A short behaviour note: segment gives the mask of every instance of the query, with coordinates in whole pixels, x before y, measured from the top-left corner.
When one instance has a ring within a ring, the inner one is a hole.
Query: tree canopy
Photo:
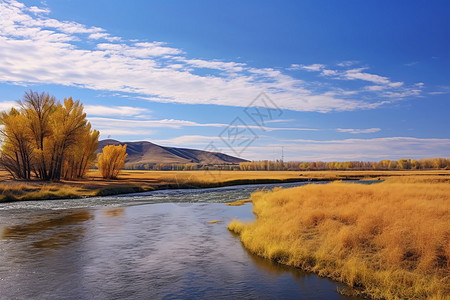
[[[79,100],[75,101],[71,97],[67,98],[61,103],[47,93],[40,93],[30,91],[25,93],[24,97],[19,103],[19,109],[12,108],[9,112],[0,113],[0,135],[2,142],[2,150],[0,158],[0,163],[14,178],[29,180],[34,176],[40,180],[57,181],[62,178],[70,179],[83,177],[96,158],[95,152],[98,146],[99,132],[91,128],[91,124],[87,120],[82,105]]]

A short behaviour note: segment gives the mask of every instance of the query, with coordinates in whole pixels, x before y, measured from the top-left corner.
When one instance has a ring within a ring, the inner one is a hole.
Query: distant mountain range
[[[200,150],[184,148],[168,147],[161,146],[147,141],[131,142],[122,142],[111,139],[108,139],[99,141],[97,153],[101,152],[106,145],[122,145],[126,143],[128,156],[125,162],[125,167],[129,168],[133,166],[139,167],[148,164],[152,165],[157,163],[168,164],[185,164],[189,163],[202,164],[225,165],[238,164],[241,162],[246,162],[246,160],[217,152],[212,152]]]

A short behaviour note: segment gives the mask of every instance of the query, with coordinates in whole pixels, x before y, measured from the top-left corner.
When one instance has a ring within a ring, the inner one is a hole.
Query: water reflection
[[[331,297],[329,291],[324,291],[323,286],[329,283],[328,278],[320,278],[313,274],[294,267],[283,265],[269,259],[263,258],[252,253],[242,246],[243,251],[247,254],[247,256],[257,268],[265,273],[271,274],[276,278],[280,278],[282,279],[291,276],[298,285],[300,291],[316,291],[316,296],[323,295],[323,299]],[[353,295],[355,291],[343,284],[336,282],[336,290],[346,290],[348,295],[344,297],[348,300],[353,299],[361,299]],[[236,239],[240,238],[235,233],[231,233]]]
[[[85,227],[73,228],[74,226],[94,218],[88,210],[82,210],[78,211],[59,213],[52,213],[58,216],[51,218],[52,214],[42,214],[31,217],[36,222],[4,227],[0,237],[4,240],[30,240],[33,247],[38,248],[56,248],[70,244],[80,239],[85,231]]]
[[[109,217],[114,217],[112,218],[119,217],[123,217],[125,212],[125,209],[123,208],[118,208],[116,209],[110,209],[106,210],[103,212],[104,216]]]

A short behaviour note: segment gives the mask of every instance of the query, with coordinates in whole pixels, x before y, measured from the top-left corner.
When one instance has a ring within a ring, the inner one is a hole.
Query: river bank
[[[8,202],[34,200],[63,199],[79,198],[123,194],[165,189],[186,189],[209,188],[250,184],[261,184],[316,181],[363,180],[382,180],[389,177],[396,176],[450,175],[450,170],[440,171],[310,171],[306,172],[288,171],[123,171],[117,180],[105,180],[101,178],[97,171],[90,171],[84,180],[52,182],[28,181],[14,181],[7,172],[0,172],[0,203]]]
[[[251,222],[232,221],[228,226],[229,230],[239,235],[244,247],[256,255],[340,281],[352,288],[347,291],[379,299],[447,299],[450,295],[449,285],[450,281],[450,232],[448,220],[450,219],[450,176],[407,176],[390,179],[378,184],[366,185],[338,182],[321,185],[310,185],[294,188],[255,192],[251,197],[256,220]]]

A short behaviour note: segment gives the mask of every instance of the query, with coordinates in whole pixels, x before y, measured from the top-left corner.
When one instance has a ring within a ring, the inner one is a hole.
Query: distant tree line
[[[175,164],[153,163],[134,165],[130,165],[125,168],[133,170],[178,171],[204,170],[264,171],[280,171],[335,170],[415,170],[450,169],[450,158],[432,158],[415,160],[417,159],[382,160],[378,162],[362,161],[330,162],[317,161],[313,162],[308,162],[294,161],[284,162],[280,160],[272,161],[267,160],[246,162],[242,162],[238,164],[234,164],[220,165],[191,163],[183,164]]]
[[[144,164],[133,164],[125,166],[125,169],[132,170],[142,170],[165,171],[181,171],[204,170],[230,170],[239,171],[240,169],[238,164],[226,164],[220,165],[206,164],[192,163],[178,164],[156,163],[146,163]]]
[[[68,179],[81,178],[93,164],[96,157],[95,152],[98,146],[99,132],[91,128],[91,124],[87,120],[82,105],[79,100],[75,101],[70,97],[64,99],[63,104],[47,93],[40,93],[31,91],[24,94],[23,100],[18,102],[18,109],[13,108],[8,112],[0,113],[0,137],[2,142],[0,160],[0,165],[5,169],[16,179],[29,180],[33,178],[48,181],[57,181],[63,178]]]
[[[240,170],[249,171],[253,170],[258,171],[282,171],[289,170],[294,171],[317,170],[403,170],[450,169],[450,158],[417,159],[382,160],[378,162],[362,161],[330,162],[317,161],[315,162],[302,162],[294,161],[288,162],[278,161],[270,161],[266,160],[262,161],[243,162],[239,164]]]

